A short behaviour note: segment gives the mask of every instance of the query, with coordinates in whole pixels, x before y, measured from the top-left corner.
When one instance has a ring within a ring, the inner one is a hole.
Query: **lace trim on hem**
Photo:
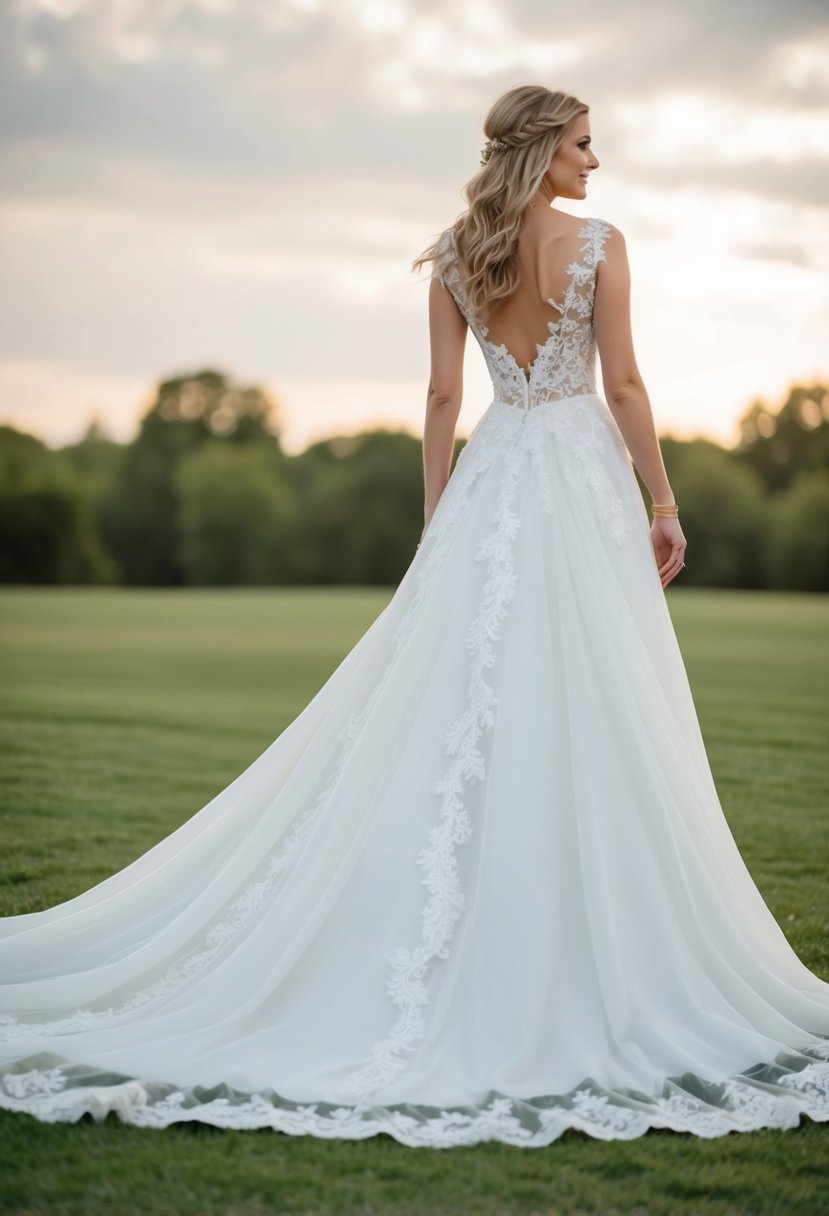
[[[829,1119],[829,1042],[802,1051],[808,1062],[795,1072],[769,1065],[736,1076],[709,1083],[690,1076],[667,1079],[659,1097],[628,1091],[606,1092],[588,1080],[570,1094],[517,1100],[491,1090],[479,1104],[445,1108],[416,1104],[340,1106],[326,1102],[298,1103],[281,1098],[273,1089],[247,1096],[224,1086],[196,1087],[186,1093],[172,1085],[155,1084],[148,1088],[139,1081],[101,1072],[102,1084],[96,1085],[86,1066],[36,1068],[4,1073],[0,1087],[0,1108],[33,1116],[43,1122],[75,1122],[88,1113],[99,1123],[111,1113],[126,1124],[157,1129],[192,1120],[227,1129],[248,1130],[267,1128],[288,1134],[357,1140],[385,1133],[407,1147],[450,1148],[496,1140],[519,1147],[545,1147],[570,1128],[604,1140],[637,1138],[652,1128],[686,1132],[706,1139],[765,1128],[790,1129],[798,1126],[803,1115],[819,1123]]]

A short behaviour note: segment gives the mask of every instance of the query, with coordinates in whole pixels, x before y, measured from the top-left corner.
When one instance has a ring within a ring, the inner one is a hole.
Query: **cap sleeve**
[[[454,246],[451,229],[447,229],[440,236],[437,243],[437,254],[433,262],[431,278],[444,281],[445,272],[454,253]]]

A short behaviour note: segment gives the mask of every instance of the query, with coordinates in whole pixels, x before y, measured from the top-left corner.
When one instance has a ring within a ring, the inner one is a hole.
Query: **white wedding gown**
[[[120,872],[58,907],[0,920],[0,1106],[50,1121],[106,1116],[157,1129],[182,1120],[325,1137],[362,1138],[384,1132],[406,1145],[445,1147],[495,1139],[519,1146],[545,1146],[570,1127],[608,1140],[665,1127],[704,1136],[829,1119],[829,985],[801,964],[753,883],[722,813],[650,541],[648,517],[621,434],[596,386],[592,301],[609,225],[594,217],[583,222],[561,314],[528,374],[472,324],[492,376],[495,394],[463,450],[418,551],[389,604],[304,710],[253,764],[185,824]],[[436,270],[469,320],[448,234]]]

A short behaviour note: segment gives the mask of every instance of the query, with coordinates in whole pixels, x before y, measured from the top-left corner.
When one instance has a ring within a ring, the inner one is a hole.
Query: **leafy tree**
[[[818,383],[807,386],[793,386],[777,414],[761,400],[754,401],[740,420],[741,437],[733,453],[739,463],[757,472],[771,493],[787,489],[801,470],[818,469],[829,471],[829,387]]]
[[[260,388],[238,386],[220,372],[211,369],[161,382],[149,410],[142,420],[140,432],[126,452],[117,483],[102,504],[102,518],[105,537],[122,568],[125,581],[130,584],[179,584],[184,579],[176,530],[179,508],[176,474],[183,460],[205,443],[219,439],[230,444],[266,442],[279,452],[278,430],[271,418],[275,407]]]
[[[244,387],[230,381],[225,373],[210,368],[197,373],[174,378],[160,383],[154,401],[143,420],[142,433],[158,425],[190,427],[208,437],[214,437],[240,442],[278,437],[282,428],[274,402],[257,386]]]
[[[0,582],[34,584],[79,583],[110,581],[115,575],[115,566],[101,548],[87,503],[76,488],[64,483],[56,482],[22,489],[0,488]]]
[[[69,463],[35,437],[4,425],[0,429],[0,583],[82,583],[111,580],[117,575],[115,565],[103,548],[89,502]]]
[[[18,430],[10,425],[0,425],[0,485],[6,488],[18,488],[47,481],[55,475],[60,466],[53,451],[35,436]]]
[[[769,582],[772,587],[808,591],[829,591],[829,481],[822,471],[808,470],[798,474],[789,490],[775,497],[772,502],[770,538],[768,556]]]
[[[115,442],[105,434],[98,424],[92,423],[79,443],[63,447],[59,451],[60,457],[72,471],[74,480],[81,490],[88,503],[94,518],[96,530],[101,539],[108,535],[108,505],[117,491],[119,475],[128,451],[128,445]]]
[[[93,500],[98,501],[109,491],[116,481],[128,446],[115,441],[105,433],[98,422],[92,422],[79,442],[59,448],[59,456],[73,471]]]
[[[210,369],[161,382],[133,443],[116,444],[94,423],[79,443],[53,451],[33,436],[0,425],[0,580],[24,582],[85,581],[118,577],[131,584],[330,583],[396,584],[411,560],[422,525],[422,452],[420,440],[406,433],[381,430],[323,440],[290,459],[281,451],[278,412],[260,388],[238,386],[221,372]],[[700,585],[826,589],[829,542],[829,387],[818,384],[792,387],[778,412],[756,400],[741,418],[741,440],[732,452],[704,439],[684,442],[663,436],[662,447],[690,547],[682,582]]]
[[[184,458],[176,474],[176,490],[179,502],[178,533],[180,540],[178,556],[187,583],[201,585],[269,584],[285,582],[285,549],[294,514],[292,495],[270,444],[231,445],[213,440]]]
[[[304,454],[305,471],[313,461],[316,475],[308,478],[300,501],[301,507],[292,559],[293,576],[300,582],[391,585],[399,581],[413,556],[423,523],[422,442],[405,432],[378,430],[329,440]]]

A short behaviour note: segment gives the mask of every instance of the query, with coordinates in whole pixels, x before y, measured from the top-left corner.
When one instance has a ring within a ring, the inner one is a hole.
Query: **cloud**
[[[409,262],[462,208],[461,185],[477,170],[483,115],[501,91],[528,80],[571,89],[588,102],[601,170],[592,186],[589,213],[606,214],[632,234],[646,263],[657,246],[656,270],[646,284],[656,325],[662,304],[682,294],[665,276],[663,243],[691,241],[698,264],[705,254],[698,216],[759,276],[730,284],[731,297],[744,303],[752,290],[774,298],[766,276],[797,272],[791,291],[806,292],[791,353],[793,372],[809,351],[810,316],[825,307],[825,251],[829,236],[829,21],[824,0],[740,0],[726,8],[706,0],[601,0],[576,6],[542,0],[185,0],[17,0],[0,8],[0,250],[5,262],[0,358],[16,371],[0,387],[21,402],[27,373],[37,382],[38,417],[55,417],[43,404],[59,372],[34,376],[37,360],[72,377],[73,401],[83,399],[83,382],[129,386],[179,367],[218,362],[245,377],[292,385],[302,411],[325,397],[326,418],[337,414],[332,393],[347,394],[351,412],[362,395],[376,413],[381,401],[409,402],[426,369],[425,288],[409,274]],[[741,370],[748,395],[757,388],[747,357]],[[781,346],[772,374],[780,381],[788,356]],[[746,352],[763,343],[746,329]],[[687,384],[683,403],[693,407],[695,386]]]
[[[660,190],[693,188],[744,195],[747,203],[756,198],[797,204],[824,211],[829,217],[829,161],[825,165],[812,159],[783,164],[767,160],[759,160],[742,164],[699,163],[688,165],[651,166],[629,163],[623,166],[614,166],[621,180],[636,184],[644,189],[658,185]]]
[[[621,10],[615,0],[592,0],[584,6],[551,5],[540,0],[514,0],[507,6],[511,20],[520,37],[553,31],[565,38],[575,30],[591,32],[591,62],[584,65],[589,88],[597,89],[602,98],[636,98],[684,88],[746,98],[767,95],[769,75],[780,47],[790,45],[825,46],[829,31],[829,13],[824,0],[737,0],[725,6],[717,0],[634,0]],[[811,82],[793,77],[780,85],[794,98],[800,88],[814,88]],[[824,76],[822,89],[829,84]]]
[[[754,242],[734,245],[735,252],[749,258],[755,259],[784,262],[797,267],[810,268],[813,264],[812,253],[802,244],[791,242]]]
[[[829,106],[829,19],[824,3],[739,3],[723,8],[708,0],[639,0],[626,7],[621,28],[618,6],[603,0],[578,8],[538,1],[513,4],[455,0],[440,4],[409,0],[344,0],[336,5],[275,0],[182,0],[176,5],[117,4],[112,0],[25,0],[4,10],[0,56],[0,147],[63,143],[81,155],[90,149],[267,178],[304,173],[380,172],[439,181],[453,165],[460,175],[474,173],[483,115],[498,92],[528,77],[571,88],[589,101],[619,169],[642,155],[652,107],[673,95],[708,97],[710,108],[730,100],[747,111],[761,103],[799,114]]]

